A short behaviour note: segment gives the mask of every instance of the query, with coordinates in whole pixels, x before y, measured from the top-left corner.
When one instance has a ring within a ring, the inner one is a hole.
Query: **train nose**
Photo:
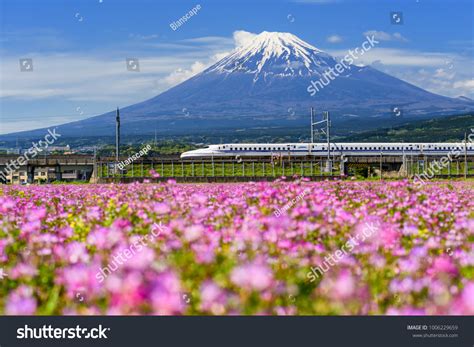
[[[193,150],[182,153],[180,156],[181,159],[191,158],[195,157],[199,157],[203,155],[205,150],[201,149],[197,149],[199,150]]]
[[[183,152],[180,156],[181,159],[183,159],[187,158],[192,157],[192,153],[190,153],[194,151],[186,151],[188,152]]]

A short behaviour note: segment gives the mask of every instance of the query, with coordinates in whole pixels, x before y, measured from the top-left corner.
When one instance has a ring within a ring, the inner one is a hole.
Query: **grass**
[[[237,176],[256,177],[275,177],[299,175],[300,176],[330,176],[332,174],[324,171],[324,163],[313,161],[304,162],[280,163],[275,164],[259,162],[229,162],[225,163],[219,162],[214,163],[214,169],[212,163],[202,162],[159,163],[154,166],[140,163],[132,165],[128,165],[123,172],[123,177],[151,177],[150,170],[154,170],[162,177],[233,177]],[[463,175],[464,171],[464,163],[459,161],[459,171],[456,163],[451,163],[451,168],[447,167],[436,170],[436,175]],[[367,177],[367,170],[349,166],[349,176]],[[422,163],[418,166],[416,162],[412,164],[409,162],[408,171],[411,174],[420,174],[424,172]],[[98,168],[99,177],[115,176],[111,167],[108,171],[106,164]],[[371,166],[371,177],[378,177],[379,166],[375,164]],[[339,175],[340,171],[339,162],[334,164],[332,175]],[[474,167],[472,163],[468,163],[468,174],[474,174]],[[426,168],[430,167],[426,164]]]
[[[242,176],[262,176],[274,177],[298,175],[306,176],[317,175],[332,175],[324,171],[324,166],[321,171],[321,162],[309,162],[285,163],[284,165],[258,162],[226,163],[219,162],[214,164],[214,169],[212,163],[194,162],[182,162],[178,164],[165,163],[152,166],[139,164],[132,167],[132,165],[127,166],[123,176],[128,177],[151,177],[150,170],[153,169],[163,177],[206,177],[219,176],[223,177]],[[99,176],[103,177],[108,175],[107,167],[103,166],[99,171]],[[337,163],[333,169],[333,175],[337,175],[340,169]]]

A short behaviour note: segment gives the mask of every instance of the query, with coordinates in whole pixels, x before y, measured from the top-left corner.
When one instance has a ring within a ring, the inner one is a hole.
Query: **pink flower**
[[[155,257],[154,251],[148,247],[144,246],[142,249],[138,250],[133,253],[131,253],[131,257],[125,262],[126,267],[137,270],[144,270],[150,267]],[[131,249],[129,246],[129,250]]]
[[[216,284],[212,281],[206,281],[201,285],[200,294],[201,292],[200,309],[202,310],[217,315],[222,315],[225,311],[226,296],[224,291]]]
[[[160,176],[159,172],[158,174],[154,169],[151,169],[149,172],[152,177],[155,178],[159,178]]]
[[[96,276],[100,268],[99,264],[95,264],[92,266],[88,266],[81,264],[77,264],[62,269],[58,271],[58,275],[56,282],[66,288],[66,292],[69,298],[75,298],[78,293],[82,295],[91,295],[97,293],[103,288],[97,279]]]
[[[28,210],[27,217],[28,221],[32,222],[36,221],[41,220],[46,216],[46,212],[47,212],[46,208],[42,207],[38,208],[32,209],[29,211]]]
[[[170,270],[157,276],[154,287],[151,292],[151,300],[155,315],[170,315],[182,313],[184,310],[184,302],[182,297],[180,280],[176,274]]]
[[[188,227],[187,227],[184,232],[184,236],[187,241],[190,242],[194,241],[198,239],[203,235],[204,229],[201,225],[193,225]]]
[[[155,203],[153,207],[153,211],[159,215],[163,215],[168,214],[171,210],[169,206],[165,203]]]
[[[30,278],[34,277],[38,274],[38,270],[33,266],[29,264],[21,263],[17,265],[11,270],[10,275],[12,279],[25,278]]]
[[[33,296],[32,288],[24,285],[22,285],[15,290],[9,295],[8,295],[6,304],[5,311],[7,315],[31,315],[35,313],[37,305],[36,300]]]
[[[241,266],[234,269],[231,274],[231,281],[236,285],[248,290],[252,290],[261,291],[267,288],[272,284],[273,278],[273,274],[271,270],[265,265],[260,264],[256,262],[252,262]]]
[[[474,282],[469,282],[465,287],[462,293],[462,300],[464,305],[467,310],[467,314],[473,315],[474,313]]]
[[[354,292],[356,287],[356,283],[354,278],[351,273],[347,270],[342,270],[339,274],[332,286],[330,292],[331,297],[338,299],[346,299],[352,296]]]
[[[89,261],[90,256],[87,251],[86,246],[82,243],[75,241],[66,245],[66,250],[67,257],[70,263],[74,264],[80,262],[84,263]]]
[[[428,269],[428,274],[433,276],[439,274],[444,273],[449,274],[454,276],[457,275],[458,271],[457,267],[454,265],[450,257],[446,256],[440,256],[436,258],[435,259],[430,269]]]

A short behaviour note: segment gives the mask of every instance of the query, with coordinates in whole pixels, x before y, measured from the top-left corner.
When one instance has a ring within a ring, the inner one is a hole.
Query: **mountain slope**
[[[159,134],[189,134],[196,130],[225,129],[283,126],[293,127],[307,125],[309,108],[313,105],[318,111],[329,110],[335,126],[356,120],[354,126],[368,129],[409,120],[474,111],[474,102],[470,100],[449,98],[431,93],[368,66],[352,66],[312,97],[307,89],[311,82],[319,80],[328,69],[339,63],[335,58],[289,33],[262,32],[248,45],[238,49],[201,73],[151,99],[121,109],[123,134],[135,135],[150,134],[157,130]],[[114,112],[59,126],[59,131],[66,136],[97,136],[114,134]],[[395,107],[402,111],[397,118],[393,111]],[[27,132],[21,135],[31,135],[37,132]]]
[[[384,128],[362,132],[357,134],[344,137],[340,140],[347,142],[408,142],[412,141],[421,142],[460,142],[464,140],[465,134],[469,135],[474,132],[474,113],[470,114],[443,117],[427,120],[413,121],[409,124],[405,124],[390,128]]]

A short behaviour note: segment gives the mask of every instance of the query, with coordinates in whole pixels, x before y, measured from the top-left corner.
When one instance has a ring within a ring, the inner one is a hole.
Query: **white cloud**
[[[464,80],[455,82],[453,85],[453,87],[459,89],[463,89],[470,90],[472,95],[472,90],[474,90],[474,79],[467,79],[469,80]]]
[[[0,67],[0,74],[2,78],[2,88],[0,88],[0,98],[11,98],[19,100],[37,100],[55,98],[72,101],[113,101],[119,99],[122,103],[134,103],[156,95],[195,75],[224,57],[230,53],[232,49],[249,42],[256,34],[240,30],[233,33],[233,38],[225,37],[204,37],[181,40],[177,43],[142,43],[147,47],[168,45],[169,52],[158,56],[142,57],[138,56],[140,67],[140,72],[130,72],[126,70],[125,57],[121,59],[104,57],[101,52],[96,52],[85,55],[48,53],[49,54],[29,54],[28,58],[33,58],[33,72],[20,72],[19,67],[18,57],[14,55],[3,55]],[[152,35],[144,36],[131,33],[130,37],[141,41],[146,41],[156,38]]]
[[[448,57],[446,54],[434,52],[423,52],[411,50],[387,48],[382,48],[376,46],[362,55],[358,55],[358,59],[354,61],[358,64],[370,65],[375,62],[379,61],[385,65],[404,66],[435,66],[439,67],[445,65],[445,62]],[[336,56],[342,57],[349,53],[349,50],[336,50],[326,49],[327,52]],[[351,50],[356,49],[353,46]]]
[[[140,72],[127,72],[125,60],[112,59],[108,60],[101,57],[68,55],[62,54],[50,54],[46,55],[31,55],[33,62],[33,72],[21,72],[16,57],[5,57],[0,67],[3,82],[0,91],[0,97],[7,98],[37,99],[55,97],[59,97],[68,99],[77,98],[96,100],[100,99],[105,100],[124,98],[129,101],[131,97],[141,94],[148,95],[146,90],[150,88],[150,83],[158,76],[169,73],[170,69],[177,69],[186,62],[188,58],[164,57],[139,59]],[[166,86],[162,81],[163,90]]]
[[[440,69],[436,69],[434,76],[436,78],[441,78],[448,79],[450,80],[454,78],[455,74],[454,72],[449,72],[443,68],[438,68]]]
[[[363,33],[364,36],[374,36],[375,40],[386,41],[392,41],[407,42],[408,40],[399,33],[397,32],[396,32],[392,34],[382,31],[370,30]]]
[[[376,46],[359,57],[355,62],[357,65],[371,65],[381,71],[434,93],[447,96],[456,97],[462,94],[474,99],[474,89],[472,85],[472,60],[469,56],[450,53],[432,52],[425,52],[407,49],[383,48]],[[340,58],[349,53],[349,49],[345,50],[337,50],[325,49],[328,53]],[[353,52],[355,47],[350,48]]]
[[[193,63],[189,69],[184,69],[180,68],[176,70],[169,75],[165,78],[165,82],[169,84],[170,85],[176,85],[190,78],[204,70],[206,67],[206,65],[198,61],[197,61]]]
[[[200,61],[196,61],[188,68],[184,68],[180,67],[171,73],[164,79],[166,83],[172,86],[176,85],[194,76],[213,64],[227,56],[232,51],[224,51],[216,53],[209,58],[206,63]],[[241,30],[236,30],[233,34],[234,49],[247,45],[254,39],[257,34]],[[228,38],[210,36],[212,37],[205,37],[182,40],[184,42],[214,43],[219,42],[228,44],[229,40]]]
[[[188,39],[184,39],[180,41],[182,42],[201,43],[207,43],[228,44],[232,44],[233,42],[232,38],[217,36],[207,36],[205,37],[200,37]]]
[[[253,39],[258,35],[254,33],[241,30],[234,31],[233,36],[233,37],[236,48],[250,44]]]
[[[130,33],[129,36],[130,38],[140,40],[150,40],[159,38],[159,36],[158,34],[154,34],[146,35]]]
[[[337,35],[332,35],[328,37],[327,38],[326,40],[331,43],[337,43],[342,42],[343,38],[341,36]]]

